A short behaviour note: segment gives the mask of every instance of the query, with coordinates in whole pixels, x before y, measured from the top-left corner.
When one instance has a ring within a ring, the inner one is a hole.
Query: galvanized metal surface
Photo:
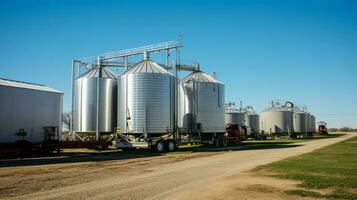
[[[243,126],[247,126],[248,124],[247,117],[246,113],[242,112],[235,111],[231,112],[226,112],[225,115],[225,124],[232,123],[233,123]]]
[[[78,132],[97,132],[97,123],[98,125],[98,132],[113,132],[116,123],[117,89],[117,80],[115,74],[107,69],[102,68],[100,74],[98,68],[93,68],[95,69],[90,70],[75,80],[74,89],[75,96],[74,97],[74,122],[73,131]],[[99,95],[97,100],[97,86]],[[97,122],[97,108],[98,112],[98,123]],[[98,109],[97,106],[97,101],[98,103]]]
[[[259,133],[260,131],[260,116],[257,114],[247,114],[246,119],[247,119],[246,122],[247,124],[251,129],[253,133]]]
[[[141,133],[163,134],[173,132],[174,128],[175,102],[175,77],[170,74],[156,63],[149,60],[144,60],[119,77],[118,84],[118,127],[120,127],[122,133],[143,134]]]
[[[49,87],[45,85],[31,83],[20,81],[13,80],[0,78],[0,84],[1,86],[5,86],[19,88],[35,90],[42,91],[58,93],[63,93],[59,91]]]
[[[306,128],[308,133],[312,133],[316,132],[316,121],[315,116],[310,113],[307,113],[306,116],[307,120],[305,121],[307,121],[306,126],[307,126]]]
[[[62,130],[62,110],[63,94],[56,90],[43,86],[27,83],[20,83],[26,86],[20,86],[19,82],[12,82],[13,86],[1,84],[0,85],[0,143],[12,143],[23,139],[33,143],[41,143],[44,139],[44,131],[43,127],[48,126],[58,126],[60,134]],[[18,136],[19,129],[24,129],[26,136]]]
[[[307,131],[307,114],[303,112],[296,112],[298,113],[294,113],[294,119],[293,117],[294,125],[294,132],[299,133],[306,133]]]
[[[306,115],[306,130],[307,132],[311,132],[312,126],[311,119],[311,115],[312,114],[308,113]]]
[[[294,128],[293,127],[293,113],[292,111],[284,110],[268,110],[261,113],[260,118],[261,129],[268,133],[284,133],[293,132]]]
[[[180,86],[179,102],[180,106],[179,119],[179,125],[182,131],[190,131],[193,129],[199,129],[202,133],[225,132],[225,119],[224,112],[225,114],[224,104],[225,100],[224,85],[210,76],[200,71],[193,72],[181,81]]]
[[[316,119],[314,115],[310,114],[309,115],[309,119],[308,124],[309,122],[309,127],[308,132],[312,133],[316,132]]]

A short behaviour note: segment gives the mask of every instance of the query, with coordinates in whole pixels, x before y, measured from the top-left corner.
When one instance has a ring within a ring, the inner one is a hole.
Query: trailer
[[[102,54],[98,56],[73,61],[72,70],[72,83],[74,83],[81,67],[90,70],[94,68],[98,69],[112,67],[125,69],[118,77],[117,116],[117,126],[112,135],[113,145],[118,148],[143,148],[152,149],[158,152],[175,150],[179,144],[188,143],[205,143],[226,146],[224,115],[224,86],[212,77],[202,72],[197,63],[191,64],[180,64],[180,54],[183,44],[181,40],[173,41]],[[189,96],[191,105],[186,111],[181,109],[186,108],[182,103],[190,87],[196,91],[196,95]],[[166,64],[157,63],[150,59],[150,54],[165,54]],[[179,75],[183,71],[192,72],[187,78],[180,82]],[[101,113],[98,102],[95,111],[96,121],[100,121]],[[84,140],[75,130],[70,130],[74,139]],[[130,61],[136,56],[144,56],[143,60],[134,64]],[[100,139],[100,131],[97,123],[96,134],[96,140]],[[72,98],[72,111],[77,110],[74,98]],[[72,85],[72,96],[76,95],[74,85]],[[101,89],[97,85],[97,100]],[[209,107],[215,108],[215,112],[207,111]],[[171,55],[174,55],[175,62],[171,64]],[[72,125],[78,116],[75,115],[71,121]],[[198,97],[202,94],[209,94],[205,97]],[[193,101],[201,103],[194,105]],[[207,98],[212,99],[207,102]]]

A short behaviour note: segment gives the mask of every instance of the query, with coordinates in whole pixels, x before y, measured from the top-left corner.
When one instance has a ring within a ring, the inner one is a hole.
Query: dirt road
[[[303,154],[354,136],[354,133],[337,138],[325,139],[307,142],[296,147],[259,150],[248,150],[216,152],[187,153],[164,156],[117,160],[59,164],[0,168],[0,198],[7,199],[239,199],[276,199],[295,198],[285,196],[279,190],[295,186],[294,182],[283,180],[273,180],[267,177],[258,177],[246,172],[257,166],[273,162],[292,156]]]

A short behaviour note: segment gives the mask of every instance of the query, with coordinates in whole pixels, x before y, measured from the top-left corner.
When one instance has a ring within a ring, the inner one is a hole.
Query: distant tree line
[[[357,132],[357,128],[353,128],[345,126],[346,127],[338,128],[329,128],[328,131],[331,132]]]

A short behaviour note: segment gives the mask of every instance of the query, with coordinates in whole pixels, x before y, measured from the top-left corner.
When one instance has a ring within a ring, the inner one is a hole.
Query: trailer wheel
[[[171,152],[175,151],[177,147],[175,141],[173,140],[168,140],[166,143],[166,147],[169,152]]]
[[[219,141],[221,142],[219,142],[221,147],[227,147],[228,144],[227,139],[226,137],[222,136],[221,136]]]
[[[221,147],[220,146],[220,141],[219,137],[216,137],[214,140],[214,146],[217,148]]]
[[[236,141],[236,146],[240,146],[241,144],[241,139],[239,137]]]
[[[160,153],[164,152],[165,148],[165,145],[163,141],[161,140],[160,140],[156,142],[155,147],[155,151],[159,153]]]

